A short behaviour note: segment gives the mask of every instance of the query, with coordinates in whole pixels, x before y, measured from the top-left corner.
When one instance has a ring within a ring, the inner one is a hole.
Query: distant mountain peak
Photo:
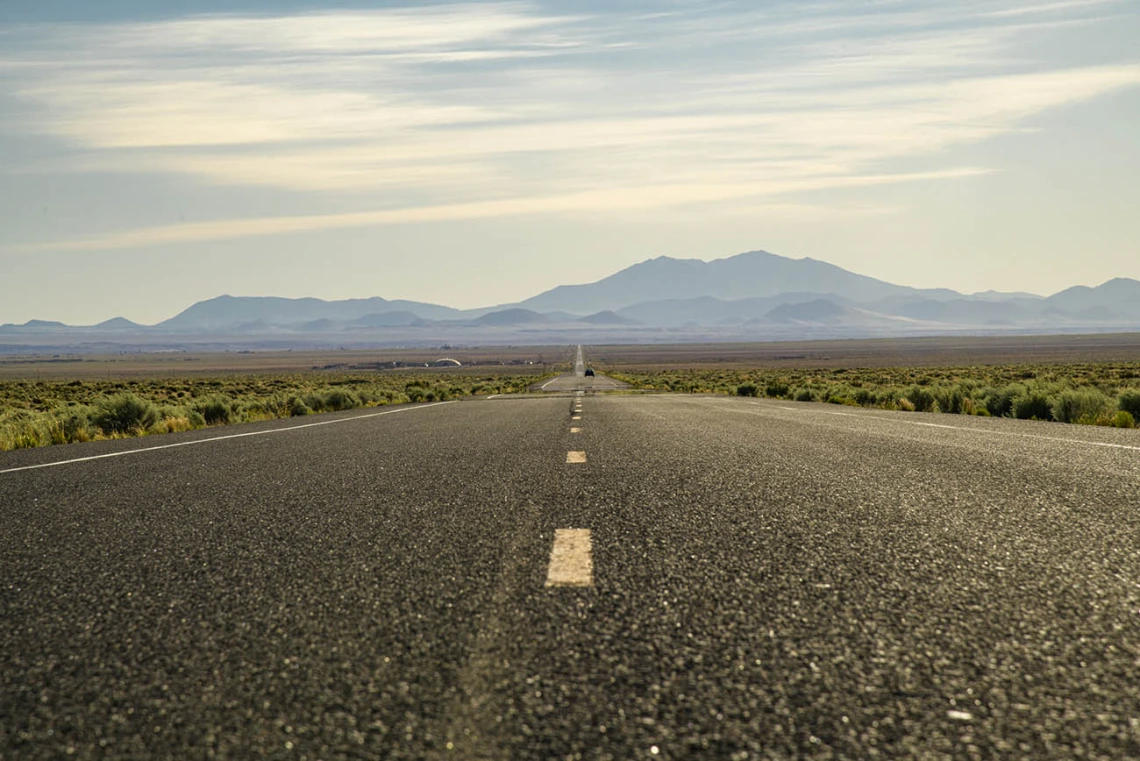
[[[603,311],[579,318],[579,322],[596,325],[636,325],[641,324],[638,320],[618,314],[611,310]]]
[[[661,256],[645,260],[593,283],[557,287],[514,305],[541,312],[562,311],[583,315],[606,311],[618,311],[635,304],[655,301],[709,297],[725,300],[772,297],[786,292],[807,292],[836,295],[851,301],[874,301],[891,296],[925,293],[918,289],[893,284],[851,272],[832,264],[809,258],[793,259],[762,250],[754,250],[715,260],[683,259]]]
[[[477,324],[487,326],[514,326],[536,324],[548,322],[550,318],[546,315],[527,309],[515,307],[486,313],[473,321]]]
[[[767,320],[782,322],[827,322],[832,321],[841,316],[851,314],[852,310],[827,299],[821,298],[806,302],[794,304],[784,304],[773,309],[766,316]]]
[[[378,315],[389,313],[398,313],[391,321],[398,324],[407,322],[407,314],[412,313],[414,319],[452,319],[462,314],[459,310],[437,305],[399,300],[391,301],[378,297],[328,301],[312,297],[292,298],[265,296],[234,296],[226,294],[196,303],[156,327],[169,331],[229,329],[245,325],[265,325],[277,327],[298,327],[311,324],[319,320],[331,320],[335,322],[349,322],[367,317],[375,323],[384,321]]]
[[[93,326],[94,328],[103,329],[112,329],[116,330],[141,328],[143,326],[128,319],[120,316],[108,319]]]

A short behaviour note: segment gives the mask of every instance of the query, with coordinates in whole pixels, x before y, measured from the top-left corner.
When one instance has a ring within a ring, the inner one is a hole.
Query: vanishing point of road
[[[529,395],[350,412],[169,435],[0,454],[0,758],[561,759],[1139,758],[1140,739],[1140,433],[1130,431],[697,395],[600,394],[612,381],[573,373]]]

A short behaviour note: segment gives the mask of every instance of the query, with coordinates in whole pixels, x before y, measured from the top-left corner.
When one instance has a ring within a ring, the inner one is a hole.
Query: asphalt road
[[[627,388],[628,384],[602,375],[586,376],[586,367],[582,347],[578,345],[573,371],[533,385],[531,391],[538,392],[555,393],[575,391],[593,392],[600,391],[611,391]]]
[[[1139,758],[1140,746],[1140,432],[887,412],[733,398],[567,393],[364,411],[165,436],[0,454],[0,759],[116,758],[445,758],[592,759]]]

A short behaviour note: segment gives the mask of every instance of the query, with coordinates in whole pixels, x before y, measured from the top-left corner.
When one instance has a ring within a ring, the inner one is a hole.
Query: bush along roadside
[[[693,393],[715,393],[894,410],[1013,418],[1135,429],[1140,421],[1140,365],[1126,364],[952,368],[889,368],[781,371],[714,369],[692,370],[628,370],[608,373],[638,389]]]
[[[78,381],[58,383],[21,381],[0,384],[0,451],[60,444],[151,435],[248,422],[303,416],[317,413],[409,403],[447,401],[474,395],[520,393],[537,379],[534,375],[469,376],[424,374],[419,376],[335,377],[297,375],[291,376],[172,379],[136,381]]]

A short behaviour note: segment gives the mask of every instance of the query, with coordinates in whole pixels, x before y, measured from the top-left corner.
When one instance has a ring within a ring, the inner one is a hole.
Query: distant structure
[[[433,364],[434,367],[458,367],[463,365],[460,361],[450,358],[443,358],[436,360]]]

